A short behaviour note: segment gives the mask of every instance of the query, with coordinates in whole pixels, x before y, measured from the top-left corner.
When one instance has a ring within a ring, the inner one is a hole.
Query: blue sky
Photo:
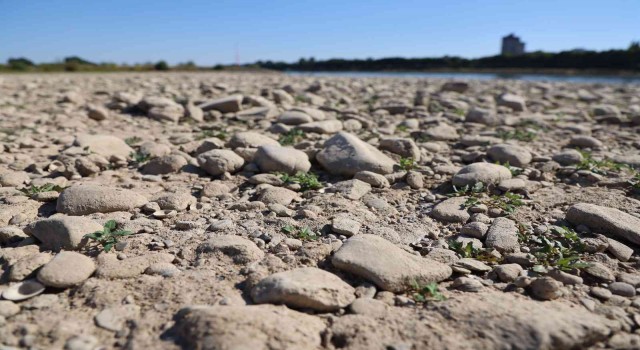
[[[130,63],[166,60],[172,64],[192,60],[201,65],[234,62],[236,45],[242,62],[252,62],[260,59],[294,61],[301,57],[330,58],[374,58],[395,56],[414,57],[430,57],[448,55],[478,57],[498,53],[501,36],[514,32],[527,43],[527,50],[556,51],[575,48],[599,49],[626,48],[632,40],[640,40],[640,0],[494,0],[352,1],[212,0],[208,1],[118,0],[66,0],[0,0],[0,62],[10,57],[25,56],[37,62],[52,61],[75,55],[94,61],[126,62]]]

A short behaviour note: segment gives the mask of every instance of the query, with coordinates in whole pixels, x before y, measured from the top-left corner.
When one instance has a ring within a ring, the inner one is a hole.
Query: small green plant
[[[592,157],[591,153],[583,151],[580,151],[584,159],[575,167],[579,170],[588,170],[593,173],[606,176],[611,171],[619,172],[629,167],[627,165],[610,160],[609,159],[597,160]]]
[[[295,175],[291,175],[284,173],[280,173],[280,179],[286,183],[295,183],[300,185],[303,191],[314,190],[322,188],[322,183],[318,179],[317,175],[313,173],[307,173],[299,172]]]
[[[196,135],[195,139],[197,140],[201,140],[214,137],[224,141],[227,140],[228,136],[228,132],[224,129],[216,130],[211,130],[208,129],[200,131],[200,133]]]
[[[303,241],[316,240],[319,238],[319,235],[306,226],[302,228],[297,228],[292,225],[286,225],[280,230],[284,233],[292,235],[295,238],[299,239]]]
[[[407,132],[409,128],[407,127],[409,126],[403,125],[398,125],[397,127],[396,125],[396,130],[400,132]]]
[[[509,140],[514,139],[519,141],[528,142],[533,141],[537,137],[536,133],[531,131],[519,129],[512,130],[514,131],[509,131],[499,130],[496,135],[498,137],[504,140]]]
[[[41,186],[37,186],[33,185],[20,189],[21,192],[29,196],[39,193],[52,191],[61,192],[65,188],[51,183],[48,183]]]
[[[413,297],[414,301],[423,303],[427,301],[442,301],[447,298],[440,292],[437,282],[433,282],[426,284],[421,284],[415,281],[412,281],[411,285],[413,292]]]
[[[472,186],[466,185],[460,188],[457,188],[454,184],[453,187],[453,192],[448,194],[446,195],[450,197],[454,197],[465,196],[471,194],[482,193],[486,191],[485,185],[481,182],[477,182]]]
[[[284,146],[289,145],[293,145],[298,143],[303,140],[303,139],[305,135],[303,131],[298,129],[292,129],[287,132],[281,135],[279,139],[279,143]]]
[[[142,140],[141,138],[137,136],[133,136],[125,139],[125,143],[130,146],[136,145],[137,144],[141,142]]]
[[[119,240],[119,238],[127,236],[133,234],[129,231],[123,230],[117,230],[117,224],[115,220],[110,220],[105,223],[102,231],[97,231],[93,233],[87,234],[84,237],[95,241],[97,245],[102,246],[103,252],[109,252],[113,247]]]
[[[149,154],[138,151],[134,152],[131,152],[130,155],[131,158],[133,163],[140,164],[144,163],[151,159],[151,157]]]
[[[495,263],[500,261],[499,256],[494,255],[488,250],[479,248],[475,248],[471,242],[468,242],[466,245],[459,241],[452,239],[448,241],[449,250],[452,250],[458,254],[463,258],[473,258],[480,261],[491,262]]]
[[[507,168],[511,173],[513,177],[515,177],[521,174],[522,174],[523,170],[522,168],[515,167],[510,165],[510,164],[508,161],[504,163],[496,162],[496,164],[501,165]]]
[[[510,215],[515,212],[517,208],[524,205],[523,198],[521,195],[515,193],[509,192],[505,192],[502,196],[496,195],[492,196],[491,200],[489,205],[495,207],[502,209],[506,214]]]
[[[454,112],[457,115],[461,117],[463,117],[467,114],[466,113],[464,109],[457,108],[459,109],[455,109]]]
[[[540,273],[544,273],[548,267],[554,267],[564,271],[570,271],[576,269],[582,269],[590,266],[590,264],[580,259],[584,251],[584,245],[575,231],[567,227],[553,227],[548,235],[544,235],[536,236],[527,234],[524,227],[519,227],[520,232],[519,237],[521,243],[528,245],[531,249],[539,264],[534,266],[533,270]]]
[[[481,183],[477,183],[471,187],[467,186],[457,189],[454,185],[454,192],[447,195],[451,197],[468,196],[467,200],[461,205],[466,208],[467,208],[482,204],[483,204],[490,208],[497,208],[502,210],[507,215],[513,214],[517,208],[525,204],[523,195],[510,192],[506,192],[501,195],[489,195],[487,192],[487,188]]]
[[[640,191],[640,173],[635,173],[635,175],[629,180],[629,184],[634,191]]]
[[[415,169],[417,166],[417,164],[413,157],[402,157],[399,161],[399,165],[402,170],[409,171]]]

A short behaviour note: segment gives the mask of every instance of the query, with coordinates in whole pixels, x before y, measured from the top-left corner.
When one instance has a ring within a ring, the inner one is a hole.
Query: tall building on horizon
[[[504,56],[514,56],[521,55],[525,53],[525,43],[520,40],[521,39],[512,33],[502,38],[502,43],[501,54]]]

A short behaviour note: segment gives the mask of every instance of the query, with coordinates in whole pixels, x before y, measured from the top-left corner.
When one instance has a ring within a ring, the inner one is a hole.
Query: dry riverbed
[[[460,81],[405,79],[291,77],[278,74],[151,73],[145,74],[78,74],[0,75],[0,349],[380,349],[640,349],[640,200],[640,85],[582,85],[512,81]]]

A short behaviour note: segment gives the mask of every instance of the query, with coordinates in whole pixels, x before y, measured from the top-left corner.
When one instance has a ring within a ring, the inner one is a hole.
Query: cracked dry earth
[[[640,176],[640,86],[488,81],[293,77],[279,74],[217,73],[0,75],[0,349],[98,349],[634,349],[640,348],[640,262],[637,254],[640,243]],[[117,242],[99,241],[85,235],[100,232],[118,232]]]

